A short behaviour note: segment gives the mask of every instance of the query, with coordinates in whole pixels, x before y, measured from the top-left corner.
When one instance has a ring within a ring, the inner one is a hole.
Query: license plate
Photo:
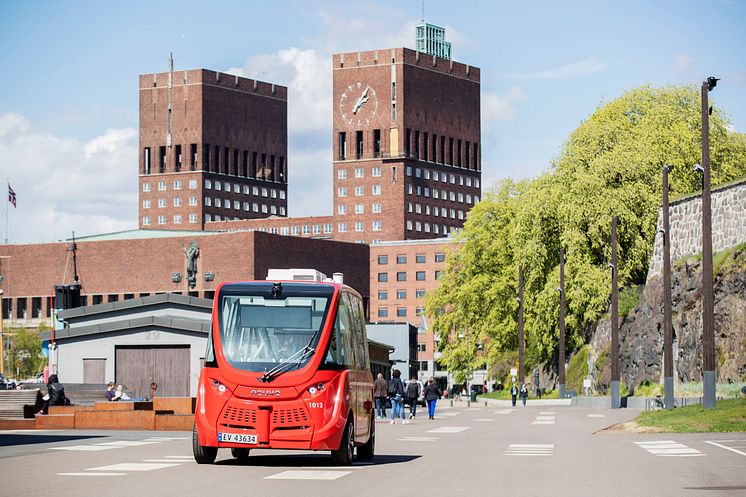
[[[218,432],[218,442],[240,443],[243,444],[257,444],[257,435],[226,433],[222,433]]]

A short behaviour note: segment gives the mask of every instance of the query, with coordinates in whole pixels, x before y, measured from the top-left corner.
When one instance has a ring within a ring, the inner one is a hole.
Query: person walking
[[[521,385],[520,393],[520,397],[523,405],[525,408],[528,394],[528,389],[526,384],[525,383]]]
[[[406,420],[403,409],[404,395],[404,386],[400,378],[401,374],[399,370],[394,369],[392,373],[392,377],[388,382],[388,395],[391,401],[392,409],[391,424],[395,424],[397,417],[401,416],[403,423],[406,423]]]
[[[378,373],[377,378],[374,383],[374,396],[377,414],[378,419],[385,419],[386,415],[387,384],[386,380],[383,377],[382,373]]]
[[[429,419],[434,420],[435,409],[437,400],[441,398],[442,393],[437,384],[435,383],[433,378],[430,378],[424,390],[424,396],[427,403],[428,409]]]
[[[515,407],[516,405],[517,397],[519,392],[518,388],[514,382],[511,387],[510,391],[512,406]]]
[[[414,376],[407,384],[406,389],[406,396],[410,406],[409,419],[413,421],[416,416],[416,412],[417,404],[420,394],[420,387],[419,383]]]

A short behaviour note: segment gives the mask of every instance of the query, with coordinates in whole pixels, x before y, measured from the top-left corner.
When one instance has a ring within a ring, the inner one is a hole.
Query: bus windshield
[[[282,363],[282,371],[289,371],[301,368],[313,357],[313,351],[318,343],[329,309],[332,291],[331,287],[320,295],[318,291],[314,292],[293,291],[290,287],[277,299],[259,289],[256,295],[237,294],[231,293],[222,295],[220,318],[220,340],[225,358],[232,367],[246,371],[259,372],[276,369]]]

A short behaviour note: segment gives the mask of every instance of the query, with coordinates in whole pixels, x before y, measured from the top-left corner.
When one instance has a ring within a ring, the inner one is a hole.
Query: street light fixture
[[[673,356],[673,338],[671,300],[671,281],[669,204],[668,200],[669,188],[668,175],[674,167],[669,165],[662,168],[662,228],[657,231],[662,234],[663,260],[663,303],[664,351],[664,405],[666,409],[673,409],[674,401]]]
[[[707,409],[715,407],[716,397],[715,346],[714,339],[714,313],[712,245],[710,173],[709,126],[709,116],[708,93],[716,87],[718,78],[710,76],[701,85],[702,144],[702,244],[702,280],[703,290],[702,312],[703,334],[702,340],[703,354],[703,407]]]

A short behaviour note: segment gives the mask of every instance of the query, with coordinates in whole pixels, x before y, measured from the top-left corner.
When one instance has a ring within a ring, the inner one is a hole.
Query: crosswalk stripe
[[[77,451],[100,451],[121,448],[121,446],[112,446],[90,445],[74,445],[76,446],[58,447],[48,447],[47,450],[54,450]]]
[[[687,457],[704,456],[705,454],[696,449],[688,447],[686,445],[670,440],[660,440],[658,441],[654,441],[634,442],[637,446],[646,450],[651,454],[656,456],[673,457]]]
[[[471,427],[441,427],[436,429],[430,430],[428,430],[427,433],[459,433],[463,431],[467,430]]]
[[[552,456],[554,453],[554,444],[511,444],[502,455],[511,456]]]
[[[434,437],[402,437],[404,438],[399,438],[396,440],[401,441],[422,442],[429,442],[436,441],[440,438]]]
[[[283,472],[264,477],[264,479],[279,479],[302,480],[334,480],[343,477],[352,473],[351,471],[317,471],[295,470],[289,470]]]
[[[79,472],[64,472],[62,473],[57,473],[58,476],[98,476],[96,477],[105,476],[103,477],[110,476],[126,476],[128,473],[106,472],[93,473]]]
[[[110,465],[91,468],[86,468],[86,471],[151,471],[170,467],[179,466],[180,462],[175,462],[171,463],[122,463]]]

